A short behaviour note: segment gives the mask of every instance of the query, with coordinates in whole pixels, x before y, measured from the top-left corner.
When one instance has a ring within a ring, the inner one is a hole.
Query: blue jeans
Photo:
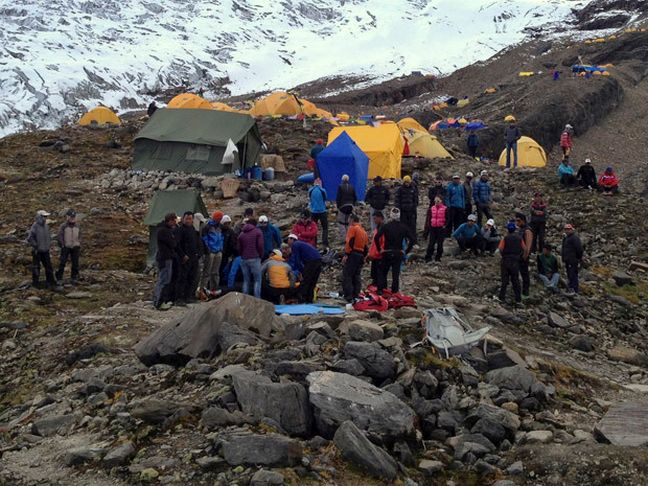
[[[253,295],[257,298],[261,298],[261,258],[254,258],[252,259],[241,259],[241,268],[243,275],[243,285],[242,292],[245,294],[249,294],[250,283],[253,281]]]
[[[510,157],[511,151],[513,151],[514,157],[514,168],[517,168],[518,164],[518,157],[517,142],[512,142],[514,143],[507,143],[506,146],[506,168],[510,168]]]
[[[559,273],[555,273],[549,278],[544,275],[540,274],[539,277],[541,281],[542,281],[546,288],[557,288],[560,279],[560,275]]]
[[[167,301],[171,300],[170,289],[173,278],[173,260],[169,259],[162,261],[158,261],[158,271],[159,269],[158,277],[154,293],[153,303],[156,308]]]

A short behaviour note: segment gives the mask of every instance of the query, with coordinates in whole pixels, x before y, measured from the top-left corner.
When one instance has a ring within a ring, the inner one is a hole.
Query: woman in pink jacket
[[[436,250],[435,261],[440,262],[443,254],[443,246],[446,235],[446,214],[447,208],[440,197],[434,198],[434,205],[429,208],[426,216],[424,236],[429,238],[429,242],[426,254],[425,261],[430,263],[436,244]]]

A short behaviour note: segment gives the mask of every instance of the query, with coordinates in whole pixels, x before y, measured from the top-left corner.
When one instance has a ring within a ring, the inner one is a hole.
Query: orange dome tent
[[[224,103],[220,102],[211,102],[211,107],[216,110],[230,112],[239,112],[239,110],[235,109]]]
[[[120,125],[121,121],[117,115],[110,109],[104,106],[99,106],[87,112],[79,121],[79,125],[86,126],[94,124],[99,126],[112,125]]]
[[[281,91],[276,91],[256,101],[253,107],[250,111],[251,115],[256,117],[267,116],[295,116],[303,114],[307,116],[313,116],[325,118],[332,117],[331,113],[319,108],[313,103],[307,100],[298,98],[293,94]]]
[[[197,95],[189,93],[184,93],[176,96],[168,103],[167,107],[173,109],[213,109],[212,105],[208,101],[201,97]]]

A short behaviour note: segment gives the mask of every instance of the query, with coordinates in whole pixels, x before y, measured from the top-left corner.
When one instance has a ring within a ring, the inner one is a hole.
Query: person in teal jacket
[[[569,157],[565,156],[558,168],[558,175],[560,180],[560,184],[565,187],[573,187],[577,185],[577,181],[573,167],[570,164]]]
[[[461,251],[471,250],[476,255],[478,254],[481,244],[481,232],[480,227],[476,224],[477,216],[473,214],[468,216],[468,221],[462,224],[454,231],[452,235],[456,240]]]
[[[264,245],[264,251],[263,260],[267,259],[272,251],[281,247],[282,240],[279,229],[274,225],[270,223],[268,217],[264,215],[259,217],[259,227],[263,235]]]

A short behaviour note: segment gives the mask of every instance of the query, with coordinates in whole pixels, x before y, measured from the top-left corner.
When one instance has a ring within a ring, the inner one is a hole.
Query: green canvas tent
[[[147,266],[152,266],[155,262],[155,257],[157,250],[157,232],[158,226],[163,220],[166,214],[173,212],[180,216],[187,211],[194,213],[201,213],[207,217],[207,209],[199,193],[192,190],[175,190],[173,191],[157,191],[154,195],[151,201],[149,210],[144,220],[144,224],[149,225],[149,245],[147,259]]]
[[[250,115],[214,110],[192,109],[158,109],[134,140],[134,150],[133,169],[148,170],[173,171],[219,175],[232,171],[232,165],[223,165],[222,160],[230,138],[237,147],[242,168],[246,168],[257,164],[262,144],[260,134],[255,120]]]

